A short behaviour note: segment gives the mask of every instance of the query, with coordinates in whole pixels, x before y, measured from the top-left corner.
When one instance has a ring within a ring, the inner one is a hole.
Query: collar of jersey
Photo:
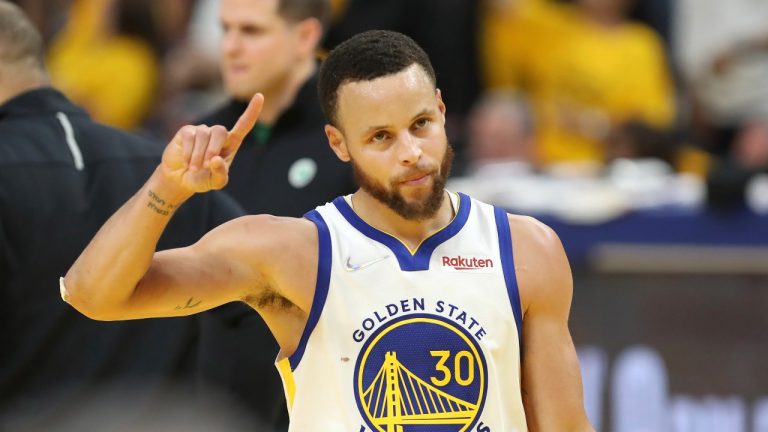
[[[350,206],[343,197],[338,197],[332,202],[344,218],[355,228],[363,234],[372,239],[387,246],[397,258],[401,271],[415,271],[428,270],[431,256],[436,247],[448,240],[457,234],[467,222],[471,206],[471,201],[469,197],[459,192],[459,207],[452,221],[443,228],[428,237],[417,247],[415,251],[411,251],[401,240],[394,236],[373,227],[363,220]]]

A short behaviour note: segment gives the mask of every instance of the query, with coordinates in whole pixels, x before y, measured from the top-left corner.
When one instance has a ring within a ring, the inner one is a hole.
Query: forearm
[[[164,178],[158,168],[141,189],[114,214],[102,227],[70,269],[65,278],[66,293],[62,293],[67,301],[84,314],[94,319],[106,319],[130,299],[137,284],[146,273],[151,264],[158,240],[176,209],[191,195]]]

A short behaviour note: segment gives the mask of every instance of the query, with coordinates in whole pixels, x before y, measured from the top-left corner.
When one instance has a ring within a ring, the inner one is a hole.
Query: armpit
[[[285,297],[271,290],[266,290],[261,294],[247,297],[243,300],[256,310],[274,310],[285,311],[300,310],[297,306]]]

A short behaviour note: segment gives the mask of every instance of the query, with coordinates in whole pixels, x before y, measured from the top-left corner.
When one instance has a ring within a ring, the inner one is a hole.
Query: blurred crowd
[[[669,172],[688,174],[702,180],[712,207],[725,208],[743,206],[750,181],[768,168],[768,88],[763,81],[768,72],[768,33],[763,24],[768,18],[768,4],[747,0],[724,2],[713,0],[483,0],[446,0],[390,1],[333,0],[333,22],[322,45],[325,51],[354,33],[371,28],[389,28],[407,33],[423,45],[434,61],[439,81],[449,107],[449,134],[461,157],[455,174],[472,175],[487,171],[503,176],[524,167],[531,172],[581,177],[604,175],[613,161],[626,159],[659,160]],[[52,82],[100,121],[126,129],[142,129],[162,138],[171,135],[179,125],[199,117],[223,99],[218,63],[220,32],[216,0],[151,1],[147,0],[17,0],[44,34]]]
[[[761,76],[768,72],[768,34],[763,25],[768,5],[759,2],[590,0],[560,2],[549,0],[504,0],[485,3],[481,27],[480,55],[484,89],[493,96],[480,98],[470,117],[468,139],[470,169],[477,173],[492,167],[491,176],[499,175],[498,160],[524,160],[529,168],[561,176],[616,178],[621,183],[645,181],[648,191],[657,195],[657,204],[705,205],[718,209],[742,208],[746,203],[751,181],[764,181],[761,175],[768,167],[768,141],[765,136],[768,101]],[[667,181],[652,189],[653,181],[672,176],[683,180],[683,187]],[[642,201],[642,196],[634,195],[631,200]]]

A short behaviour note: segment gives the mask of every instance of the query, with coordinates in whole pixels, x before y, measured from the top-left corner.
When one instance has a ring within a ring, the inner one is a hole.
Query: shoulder
[[[529,308],[532,304],[566,300],[569,304],[572,294],[572,278],[569,263],[561,242],[555,231],[545,224],[532,217],[515,215],[508,215],[513,246],[515,269],[524,310]]]
[[[552,228],[537,219],[533,217],[513,214],[507,214],[513,239],[519,241],[524,241],[526,246],[540,252],[546,252],[555,249],[562,248],[559,238]]]
[[[533,217],[508,214],[510,229],[516,260],[518,256],[529,267],[540,269],[558,270],[562,267],[567,265],[567,259],[561,241],[553,229]]]

